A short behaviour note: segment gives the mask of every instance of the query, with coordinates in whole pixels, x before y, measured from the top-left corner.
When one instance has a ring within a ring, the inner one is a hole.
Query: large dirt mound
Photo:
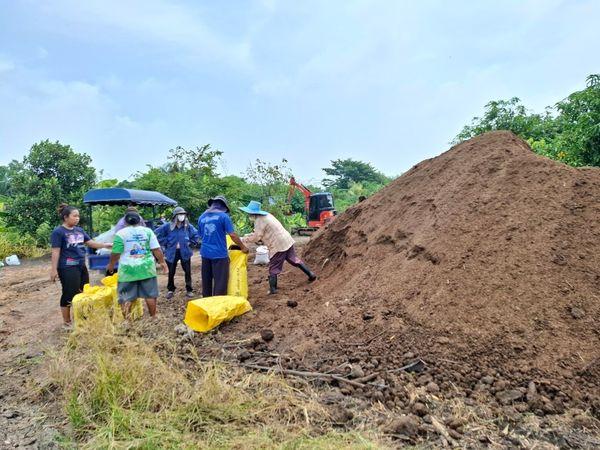
[[[520,361],[520,365],[572,377],[574,368],[583,368],[599,355],[600,267],[600,169],[576,169],[534,154],[525,142],[509,132],[494,132],[464,142],[438,157],[420,163],[370,199],[348,210],[309,244],[305,254],[312,263],[323,268],[320,290],[337,299],[348,299],[372,310],[382,326],[392,326],[390,316],[401,316],[408,326],[425,328],[449,339],[448,353],[459,358],[471,354],[475,349],[493,353],[500,352]]]
[[[268,327],[276,333],[271,346],[286,357],[279,362],[287,367],[335,371],[346,361],[360,366],[366,374],[376,372],[389,384],[398,386],[397,369],[419,357],[426,361],[429,375],[421,381],[435,380],[444,392],[475,393],[482,389],[493,395],[511,386],[524,396],[531,381],[544,396],[547,411],[582,402],[599,410],[600,320],[600,170],[591,168],[576,169],[534,154],[525,142],[509,132],[493,132],[459,144],[440,156],[417,165],[374,196],[342,213],[333,223],[313,237],[303,254],[321,278],[312,285],[306,285],[301,272],[289,269],[281,278],[282,293],[275,298],[263,295],[264,284],[250,286],[255,314],[227,328],[235,334],[249,334]],[[288,297],[299,301],[293,310],[284,305]],[[385,391],[385,399],[395,397],[393,389]],[[539,405],[533,402],[530,408],[539,412]]]

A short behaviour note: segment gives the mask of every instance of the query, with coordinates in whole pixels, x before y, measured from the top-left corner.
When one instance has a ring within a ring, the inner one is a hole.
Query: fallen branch
[[[278,373],[308,378],[317,378],[333,380],[351,385],[358,388],[364,388],[369,385],[382,388],[387,388],[387,386],[373,383],[366,384],[356,381],[348,379],[338,375],[319,372],[297,371],[299,370],[284,369],[280,367],[272,367],[249,364],[240,364],[241,367],[264,371],[271,371]]]

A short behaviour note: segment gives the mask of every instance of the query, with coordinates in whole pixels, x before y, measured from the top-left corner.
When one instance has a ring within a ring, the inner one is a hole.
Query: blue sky
[[[164,164],[169,148],[209,143],[225,152],[224,174],[240,174],[257,157],[274,163],[285,157],[296,176],[306,182],[320,181],[330,160],[349,157],[370,162],[388,175],[399,174],[421,160],[443,152],[461,128],[490,100],[518,96],[531,108],[540,109],[583,87],[586,75],[600,72],[600,2],[595,0],[450,1],[275,1],[61,0],[0,0],[0,165],[23,157],[33,143],[42,139],[58,140],[92,156],[95,166],[104,170],[104,178],[125,178],[149,165]]]

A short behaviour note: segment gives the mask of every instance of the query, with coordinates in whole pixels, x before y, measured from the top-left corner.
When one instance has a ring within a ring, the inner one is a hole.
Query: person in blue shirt
[[[228,234],[233,241],[244,253],[248,253],[248,249],[234,231],[233,224],[229,216],[230,209],[224,196],[218,196],[208,200],[208,208],[200,217],[198,221],[198,227],[201,240],[201,247],[200,252],[202,259],[201,275],[202,279],[202,293],[203,297],[226,295],[229,276],[229,259],[226,238]]]
[[[199,238],[198,233],[195,227],[189,223],[188,214],[182,207],[176,207],[173,211],[172,220],[160,226],[155,232],[161,247],[163,247],[168,269],[167,299],[171,299],[174,295],[175,287],[174,278],[178,262],[180,261],[185,274],[186,296],[191,299],[194,295],[193,292],[191,270],[191,259],[193,255],[192,246],[197,246]]]
[[[53,283],[58,277],[62,286],[62,294],[60,300],[60,305],[65,329],[71,329],[71,316],[70,311],[73,297],[82,291],[85,284],[89,283],[89,276],[85,261],[86,252],[85,246],[96,249],[105,248],[111,248],[113,244],[106,244],[93,241],[83,228],[78,227],[80,217],[78,209],[63,203],[57,208],[62,224],[52,231],[50,239],[52,250],[50,278]]]

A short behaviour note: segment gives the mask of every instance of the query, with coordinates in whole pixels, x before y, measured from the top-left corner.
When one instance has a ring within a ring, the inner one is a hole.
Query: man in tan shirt
[[[269,285],[271,294],[277,293],[277,277],[282,271],[285,260],[292,265],[299,268],[308,276],[309,282],[315,281],[317,277],[296,254],[294,246],[295,242],[290,234],[278,220],[272,215],[265,211],[261,210],[260,202],[252,201],[246,206],[239,209],[249,214],[250,219],[254,224],[254,232],[242,237],[243,244],[255,243],[261,240],[269,249],[269,254],[270,258],[269,267]]]

